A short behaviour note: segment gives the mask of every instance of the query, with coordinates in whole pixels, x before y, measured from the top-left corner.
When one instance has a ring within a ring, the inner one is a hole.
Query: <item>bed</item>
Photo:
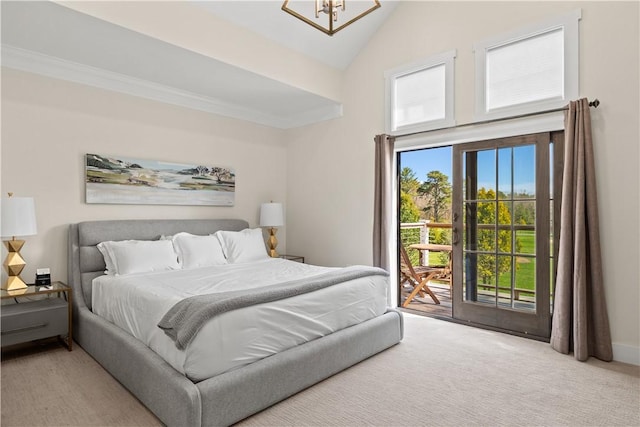
[[[394,309],[386,308],[375,316],[272,354],[231,367],[215,368],[212,372],[194,373],[172,361],[168,361],[131,333],[93,312],[93,279],[104,277],[105,261],[97,246],[100,242],[130,240],[153,241],[182,232],[198,235],[209,235],[221,230],[240,231],[249,228],[245,220],[228,219],[224,220],[132,220],[92,221],[69,225],[69,252],[68,281],[75,294],[73,301],[73,333],[75,341],[131,392],[165,424],[179,426],[205,426],[233,424],[400,342],[403,335],[402,314]]]

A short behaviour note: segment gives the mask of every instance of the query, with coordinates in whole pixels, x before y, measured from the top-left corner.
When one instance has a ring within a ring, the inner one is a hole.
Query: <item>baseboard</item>
[[[640,365],[640,347],[636,347],[622,344],[612,343],[613,353],[613,360],[621,362],[636,365]]]

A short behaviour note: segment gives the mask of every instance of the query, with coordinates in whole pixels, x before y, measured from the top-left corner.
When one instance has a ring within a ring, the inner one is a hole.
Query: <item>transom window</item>
[[[396,68],[385,73],[386,89],[386,132],[393,135],[416,132],[455,126],[453,102],[453,64],[455,56],[455,49],[441,54],[430,57],[422,61]]]
[[[578,23],[581,17],[581,11],[577,10],[566,15],[507,34],[500,35],[478,43],[474,46],[476,65],[476,120],[483,120],[508,117],[562,107],[570,100],[578,97],[578,56],[579,44]]]

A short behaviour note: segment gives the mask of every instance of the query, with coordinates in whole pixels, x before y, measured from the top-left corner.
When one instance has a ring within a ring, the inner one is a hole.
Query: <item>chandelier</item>
[[[346,9],[346,0],[315,0],[315,10],[311,10],[311,1],[303,1],[285,0],[282,6],[282,10],[290,14],[330,36],[375,10],[381,6],[379,0],[361,1],[350,1],[350,9]],[[305,8],[295,7],[302,3],[306,3]],[[326,26],[321,22],[326,21]],[[306,14],[312,17],[305,17]]]

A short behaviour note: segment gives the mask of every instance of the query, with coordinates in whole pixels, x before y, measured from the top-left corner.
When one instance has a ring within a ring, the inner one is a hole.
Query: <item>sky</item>
[[[510,189],[513,173],[513,185],[515,191],[525,191],[534,195],[535,187],[535,147],[530,145],[513,148],[504,148],[499,150],[498,159],[499,169],[498,173],[500,190],[504,191]],[[452,185],[452,147],[445,147],[431,148],[405,152],[400,153],[400,168],[408,167],[412,169],[417,179],[421,182],[425,180],[429,172],[436,170],[441,172],[449,177],[449,181]],[[478,187],[495,188],[495,178],[496,158],[495,151],[489,150],[478,153]]]
[[[417,150],[400,153],[400,160],[401,168],[408,167],[412,169],[417,179],[422,182],[427,179],[427,174],[433,170],[437,170],[448,176],[452,181],[452,148],[450,147],[443,147]]]

